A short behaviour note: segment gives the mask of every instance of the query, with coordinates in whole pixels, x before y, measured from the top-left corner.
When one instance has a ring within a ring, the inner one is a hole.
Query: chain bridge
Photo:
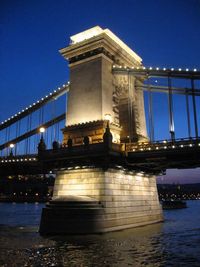
[[[97,26],[84,32],[72,36],[70,45],[60,50],[61,55],[69,61],[70,75],[70,81],[0,123],[1,144],[0,171],[1,175],[37,174],[53,172],[56,176],[53,199],[43,211],[40,229],[41,234],[58,233],[93,233],[117,230],[162,221],[162,213],[158,201],[155,176],[159,174],[164,174],[167,168],[193,168],[200,167],[200,141],[198,125],[199,118],[198,107],[200,71],[196,69],[153,68],[144,66],[140,57],[108,29],[104,30]],[[167,104],[167,137],[162,140],[156,139],[162,126],[155,124],[155,97],[160,102],[160,95],[166,96],[163,106]],[[176,120],[174,115],[178,112],[185,123],[185,129],[181,136],[176,133]],[[182,108],[177,111],[174,103],[176,96],[180,96]]]

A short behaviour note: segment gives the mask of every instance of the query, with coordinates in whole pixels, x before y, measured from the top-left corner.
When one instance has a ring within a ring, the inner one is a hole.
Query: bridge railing
[[[172,140],[161,140],[154,142],[144,142],[130,143],[126,143],[125,146],[125,151],[128,152],[134,152],[151,151],[175,149],[189,148],[196,147],[200,147],[200,137],[198,138],[190,137],[192,138],[183,138]]]
[[[0,157],[0,164],[10,163],[13,162],[31,162],[39,160],[37,159],[37,155],[35,154],[30,154],[28,155],[22,155],[12,156],[8,156]]]

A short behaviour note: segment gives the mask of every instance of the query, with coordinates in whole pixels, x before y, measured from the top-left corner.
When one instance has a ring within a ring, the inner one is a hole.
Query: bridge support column
[[[40,227],[40,234],[72,234],[95,233],[99,233],[135,227],[163,221],[162,210],[159,204],[155,176],[139,173],[126,171],[112,168],[105,170],[98,168],[75,169],[71,170],[59,171],[55,182],[53,200],[43,209]]]

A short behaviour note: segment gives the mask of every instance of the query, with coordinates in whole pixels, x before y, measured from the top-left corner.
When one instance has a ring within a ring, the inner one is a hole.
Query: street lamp
[[[13,156],[13,149],[15,145],[12,143],[9,145],[10,149],[10,156]]]
[[[38,151],[42,151],[46,149],[46,145],[44,141],[43,134],[45,132],[45,128],[44,127],[40,127],[39,130],[39,131],[41,134],[40,143],[39,141],[38,147]]]
[[[45,128],[44,127],[40,127],[39,131],[41,132],[39,133],[44,133],[45,132]]]
[[[105,120],[109,121],[110,123],[112,118],[111,114],[105,114],[104,116]]]
[[[41,134],[41,139],[43,139],[43,135],[45,131],[45,128],[43,127],[41,127],[40,126],[39,131]]]

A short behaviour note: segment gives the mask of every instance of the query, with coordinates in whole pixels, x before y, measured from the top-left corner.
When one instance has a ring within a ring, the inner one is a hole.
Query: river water
[[[117,267],[134,266],[138,267],[143,266],[158,267],[163,266],[172,266],[176,267],[189,266],[191,267],[200,266],[200,201],[187,201],[188,209],[173,210],[164,212],[165,222],[138,228],[99,235],[71,236],[54,236],[46,238],[40,236],[37,231],[40,219],[41,210],[44,204],[14,204],[0,203],[0,267],[21,267],[25,266],[44,267],[48,266],[87,267]]]

